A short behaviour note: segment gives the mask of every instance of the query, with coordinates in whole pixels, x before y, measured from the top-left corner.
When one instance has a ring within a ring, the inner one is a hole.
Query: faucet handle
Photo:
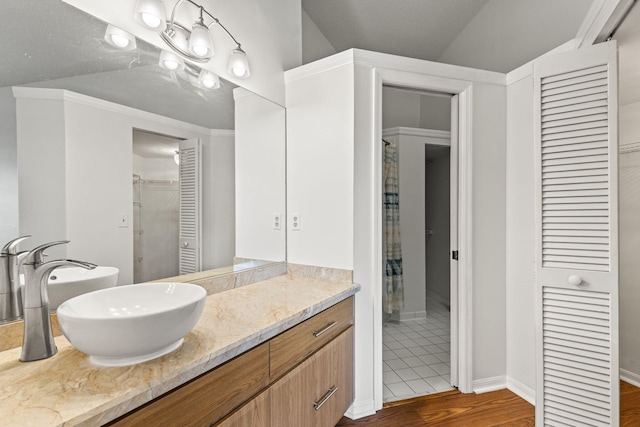
[[[35,248],[28,252],[23,261],[21,265],[36,265],[44,263],[44,251],[48,248],[57,245],[69,243],[69,240],[64,240],[62,241],[57,241],[43,244]]]
[[[19,237],[8,242],[2,249],[0,253],[0,254],[4,256],[11,255],[16,255],[17,253],[17,249],[16,251],[17,246],[21,241],[25,240],[30,237],[32,237],[30,235],[26,235],[26,236]]]

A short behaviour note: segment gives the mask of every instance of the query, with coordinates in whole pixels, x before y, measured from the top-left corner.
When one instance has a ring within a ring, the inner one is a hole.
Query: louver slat
[[[200,233],[199,182],[199,147],[196,140],[187,140],[180,143],[180,162],[179,166],[180,176],[180,213],[179,220],[180,230],[179,253],[179,270],[180,274],[185,274],[197,272],[200,268],[199,261],[200,257],[199,240]]]
[[[541,143],[542,195],[543,202],[542,213],[542,257],[543,267],[593,269],[601,269],[609,265],[609,241],[599,242],[605,244],[595,247],[572,247],[571,240],[556,240],[554,245],[550,246],[546,237],[559,235],[555,230],[580,230],[582,237],[606,237],[609,229],[609,177],[607,128],[608,124],[608,104],[584,106],[584,98],[595,95],[607,97],[607,69],[599,67],[541,79],[541,101],[542,139]],[[564,103],[562,112],[557,111],[558,103]],[[554,203],[553,198],[562,199]],[[586,209],[581,204],[589,205]]]
[[[544,353],[543,359],[545,416],[555,415],[579,422],[583,425],[607,425],[611,415],[611,361],[610,298],[607,293],[544,287],[542,300],[543,316],[542,324]]]

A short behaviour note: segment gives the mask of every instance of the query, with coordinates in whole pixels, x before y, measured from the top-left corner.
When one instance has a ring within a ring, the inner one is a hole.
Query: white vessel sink
[[[125,366],[143,362],[159,357],[176,349],[182,344],[184,336],[192,330],[202,314],[207,292],[200,286],[184,283],[149,283],[121,286],[97,291],[78,296],[63,303],[58,307],[57,314],[61,330],[74,347],[90,356],[90,360],[95,364],[109,366]]]
[[[55,269],[50,275],[48,282],[49,306],[50,310],[54,310],[65,301],[79,295],[94,291],[115,287],[118,279],[119,269],[114,267],[99,266],[94,269],[90,270],[79,267],[68,267]]]

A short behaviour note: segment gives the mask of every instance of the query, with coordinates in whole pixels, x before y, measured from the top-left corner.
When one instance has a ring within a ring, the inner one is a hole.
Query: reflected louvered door
[[[180,172],[180,199],[179,232],[179,274],[185,274],[200,271],[201,257],[201,167],[200,143],[198,139],[191,139],[180,142],[179,152],[180,158],[179,168]]]
[[[536,180],[536,209],[537,363],[536,426],[616,426],[619,418],[618,325],[617,128],[617,64],[615,43],[606,43],[570,52],[541,58],[534,65]]]

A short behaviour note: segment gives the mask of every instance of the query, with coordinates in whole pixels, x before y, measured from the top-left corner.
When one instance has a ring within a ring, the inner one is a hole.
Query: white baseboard
[[[507,388],[506,381],[506,376],[496,376],[498,377],[484,378],[486,379],[474,380],[472,387],[474,393],[479,394],[494,391],[501,390]]]
[[[640,374],[634,373],[633,372],[622,369],[620,369],[620,379],[636,387],[640,387]]]
[[[403,321],[419,319],[426,319],[427,315],[426,311],[419,311],[415,312],[395,312],[391,315],[391,319],[397,321]]]
[[[514,393],[529,403],[535,406],[535,390],[532,389],[518,381],[510,377],[507,377],[506,382],[507,388]]]
[[[368,400],[362,401],[355,401],[350,407],[344,415],[348,418],[354,420],[375,414],[376,413],[375,406],[375,401],[372,399]]]

